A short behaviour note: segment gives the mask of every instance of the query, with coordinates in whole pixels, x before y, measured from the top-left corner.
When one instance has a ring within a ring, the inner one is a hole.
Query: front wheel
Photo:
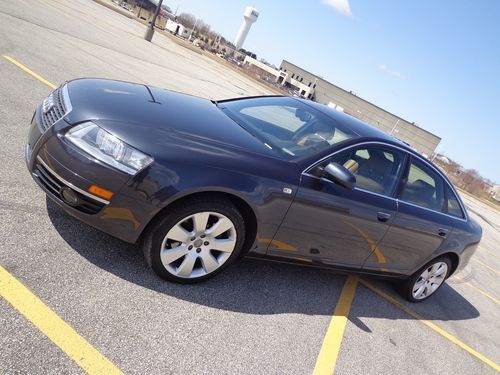
[[[446,256],[435,259],[420,269],[407,280],[401,287],[400,291],[404,298],[411,302],[420,302],[425,300],[435,293],[444,283],[444,282],[449,275],[451,270],[451,260]]]
[[[242,215],[232,203],[223,199],[211,199],[207,200],[193,200],[173,207],[164,218],[153,225],[147,235],[143,245],[143,249],[146,261],[155,272],[164,279],[181,283],[192,283],[202,281],[215,276],[237,258],[242,249],[245,236],[245,224]]]

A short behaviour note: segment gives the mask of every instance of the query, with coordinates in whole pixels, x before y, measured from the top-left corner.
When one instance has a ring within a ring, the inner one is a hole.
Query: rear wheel
[[[242,215],[232,203],[223,199],[204,200],[188,201],[181,205],[174,206],[171,211],[167,211],[167,215],[152,226],[143,244],[143,249],[146,260],[152,269],[162,278],[181,283],[192,283],[205,280],[216,275],[236,259],[241,251],[245,236],[245,224]]]
[[[446,279],[449,275],[452,267],[451,260],[445,256],[436,259],[430,262],[420,269],[407,280],[402,286],[400,290],[403,297],[412,302],[420,302],[425,300],[435,293],[444,283]]]

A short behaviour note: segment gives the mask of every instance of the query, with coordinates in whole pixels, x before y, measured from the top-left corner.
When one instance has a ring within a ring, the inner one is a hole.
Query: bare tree
[[[207,35],[210,31],[210,25],[204,22],[203,20],[199,19],[198,18],[197,29],[201,35]]]
[[[187,13],[181,13],[181,14],[177,16],[177,21],[187,28],[192,29],[194,26],[196,22],[196,18],[194,15]]]
[[[483,178],[477,170],[471,169],[464,170],[462,166],[448,157],[443,157],[443,155],[439,155],[434,161],[447,175],[452,182],[457,186],[462,189],[478,197],[488,197],[489,195],[490,188],[493,184],[492,181]]]

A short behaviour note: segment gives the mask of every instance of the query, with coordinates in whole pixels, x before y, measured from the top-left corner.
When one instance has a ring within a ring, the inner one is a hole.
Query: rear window
[[[413,159],[410,168],[406,184],[404,186],[401,196],[401,200],[429,209],[437,211],[442,211],[444,207],[444,186],[442,178],[429,167],[417,159]]]
[[[465,218],[464,214],[458,199],[456,195],[448,185],[446,186],[447,206],[447,213],[450,215],[460,218]]]

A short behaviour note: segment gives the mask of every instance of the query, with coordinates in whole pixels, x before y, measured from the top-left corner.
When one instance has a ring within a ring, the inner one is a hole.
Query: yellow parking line
[[[363,231],[357,226],[347,221],[342,221],[346,224],[350,226],[360,234],[363,238],[369,245],[372,251],[376,256],[377,258],[377,262],[380,264],[384,264],[387,262],[385,257],[378,247],[376,243]]]
[[[353,276],[348,276],[343,288],[338,302],[328,328],[314,368],[313,375],[329,375],[333,374],[344,333],[345,328],[357,285],[358,278]]]
[[[481,294],[495,302],[495,303],[500,304],[500,301],[494,297],[467,281],[466,281],[463,279],[456,276],[454,276],[454,279],[468,286],[476,291]]]
[[[472,288],[481,294],[495,302],[495,303],[500,304],[500,301],[482,290],[479,288],[475,286],[468,282],[465,282],[466,285]]]
[[[405,312],[430,328],[458,346],[497,371],[500,371],[500,366],[491,360],[487,358],[461,341],[457,338],[441,328],[435,324],[424,318],[394,298],[362,279],[360,281],[363,285],[377,294],[389,302]]]
[[[474,261],[482,265],[498,275],[500,275],[500,272],[493,268],[481,261],[475,258],[472,258]]]
[[[6,55],[2,55],[2,57],[9,61],[21,69],[40,81],[55,90],[56,86],[38,74],[28,68],[22,64],[11,57]]]
[[[122,374],[122,372],[111,362],[100,353],[87,341],[57,315],[35,295],[0,265],[0,296],[6,300],[26,318],[30,321],[44,334],[80,366],[84,370],[89,374]]]

